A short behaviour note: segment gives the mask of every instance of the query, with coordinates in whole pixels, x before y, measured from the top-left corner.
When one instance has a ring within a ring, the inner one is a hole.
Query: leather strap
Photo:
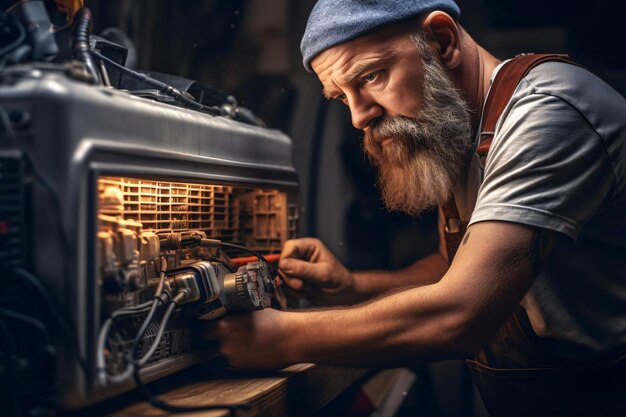
[[[524,54],[518,56],[502,65],[492,83],[484,106],[481,124],[479,128],[480,140],[476,152],[481,158],[486,158],[492,142],[497,122],[510,100],[515,90],[523,78],[536,66],[547,61],[558,61],[577,65],[569,60],[568,55],[560,54]],[[465,231],[455,203],[454,196],[451,196],[445,203],[440,205],[444,220],[444,235],[449,264],[451,264],[460,244]]]
[[[502,65],[491,85],[488,96],[485,103],[480,130],[480,141],[476,153],[480,156],[486,156],[489,150],[494,134],[497,122],[512,96],[515,90],[521,81],[533,68],[542,63],[549,61],[559,61],[569,63],[574,63],[569,60],[568,55],[560,54],[525,54],[518,56]]]

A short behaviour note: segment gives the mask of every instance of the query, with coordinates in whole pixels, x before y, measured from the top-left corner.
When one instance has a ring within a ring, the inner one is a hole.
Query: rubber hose
[[[102,80],[98,69],[90,53],[90,43],[89,41],[93,18],[92,11],[88,8],[83,8],[77,13],[76,20],[76,24],[73,36],[73,52],[74,58],[82,62],[86,65],[88,72],[93,76],[95,84],[102,84]]]

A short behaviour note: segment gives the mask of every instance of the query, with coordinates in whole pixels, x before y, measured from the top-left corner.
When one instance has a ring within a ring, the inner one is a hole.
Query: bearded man
[[[493,132],[480,132],[479,126],[492,79],[503,65],[474,41],[458,22],[460,12],[453,0],[320,0],[312,11],[301,46],[305,67],[319,76],[325,97],[343,102],[350,109],[353,126],[364,131],[364,149],[379,172],[379,187],[387,208],[413,214],[452,201],[465,234],[454,257],[442,243],[440,251],[401,271],[349,272],[317,239],[299,239],[286,242],[279,266],[288,285],[297,290],[305,286],[327,304],[343,307],[308,311],[263,311],[221,320],[216,329],[222,352],[235,368],[258,369],[278,368],[299,362],[370,367],[397,367],[417,361],[447,358],[472,358],[468,363],[491,415],[535,415],[620,414],[626,410],[626,229],[626,102],[615,91],[583,68],[564,62],[547,62],[535,67],[524,77],[506,103]],[[494,136],[485,162],[476,153],[481,133]]]

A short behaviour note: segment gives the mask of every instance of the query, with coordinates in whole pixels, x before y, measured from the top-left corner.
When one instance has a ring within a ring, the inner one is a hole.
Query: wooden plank
[[[251,409],[236,412],[238,417],[311,417],[367,372],[362,369],[355,369],[318,366],[310,364],[299,364],[276,372],[260,374],[245,374],[230,372],[222,372],[217,377],[213,374],[210,378],[197,372],[184,372],[175,376],[173,380],[168,381],[165,388],[155,389],[160,398],[175,405],[190,406],[224,404],[249,404]],[[133,416],[158,417],[174,415],[154,408],[144,401],[138,401],[117,410],[110,410],[102,414],[108,417],[129,417]],[[184,415],[192,417],[228,417],[229,413],[221,410],[190,413]]]

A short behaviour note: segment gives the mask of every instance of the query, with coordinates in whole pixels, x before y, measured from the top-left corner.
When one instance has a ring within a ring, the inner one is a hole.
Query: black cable
[[[230,272],[236,272],[235,268],[227,262],[221,259],[214,258],[210,257],[206,258],[202,258],[202,259],[210,262],[217,263],[223,266]]]
[[[187,97],[177,89],[171,86],[144,74],[125,67],[105,56],[92,50],[89,52],[97,58],[106,62],[135,79],[146,84],[156,88],[161,92],[172,97],[183,104],[194,109],[204,111],[215,116],[219,116],[223,114],[220,108],[213,106],[206,106]]]
[[[20,21],[13,16],[2,13],[2,19],[11,19],[15,25],[19,32],[18,38],[13,42],[6,46],[0,49],[0,57],[4,56],[6,53],[10,52],[18,46],[23,43],[26,38],[26,32],[23,26]]]
[[[221,242],[221,246],[239,250],[239,251],[251,254],[259,259],[259,261],[262,261],[266,263],[270,266],[270,263],[257,251],[247,248],[243,246],[231,243],[223,242]]]
[[[263,255],[256,251],[243,246],[225,242],[221,242],[222,247],[228,247],[239,250],[243,252],[249,253],[257,257],[261,261],[267,264],[270,276],[273,281],[277,275],[277,274],[272,265]]]
[[[22,322],[35,329],[42,337],[44,343],[39,354],[40,360],[38,370],[36,377],[39,381],[35,383],[29,379],[30,383],[24,384],[22,391],[26,393],[29,397],[40,397],[42,401],[41,406],[47,408],[51,405],[50,400],[54,397],[55,387],[52,382],[55,374],[57,354],[52,338],[46,326],[38,319],[22,313],[4,308],[0,308],[0,315],[12,320]],[[41,394],[35,394],[43,388],[45,393],[46,398],[41,398]],[[28,360],[32,369],[32,356],[27,356],[23,359]],[[30,347],[30,342],[28,347],[24,346],[25,350]],[[41,388],[37,389],[38,384]]]
[[[39,320],[31,316],[27,315],[11,310],[0,308],[0,314],[12,319],[20,321],[29,325],[37,330],[41,334],[44,341],[46,345],[50,346],[52,340],[48,331],[45,325]]]
[[[88,71],[92,75],[95,84],[101,84],[102,82],[99,71],[90,53],[90,36],[93,16],[89,8],[84,7],[79,10],[76,16],[76,22],[72,42],[72,49],[74,57],[84,63]]]
[[[69,339],[71,347],[84,374],[87,375],[87,365],[85,360],[80,353],[76,336],[67,322],[63,317],[49,295],[47,291],[36,277],[24,269],[18,267],[13,269],[14,273],[32,286],[44,301],[55,322],[61,329]]]
[[[133,374],[133,378],[138,388],[139,388],[143,391],[147,398],[149,403],[154,407],[172,413],[184,413],[215,410],[228,410],[231,417],[235,417],[238,410],[248,410],[252,407],[248,404],[220,405],[221,404],[209,405],[185,406],[179,406],[166,402],[151,392],[143,382],[139,373],[140,369],[136,368]]]

